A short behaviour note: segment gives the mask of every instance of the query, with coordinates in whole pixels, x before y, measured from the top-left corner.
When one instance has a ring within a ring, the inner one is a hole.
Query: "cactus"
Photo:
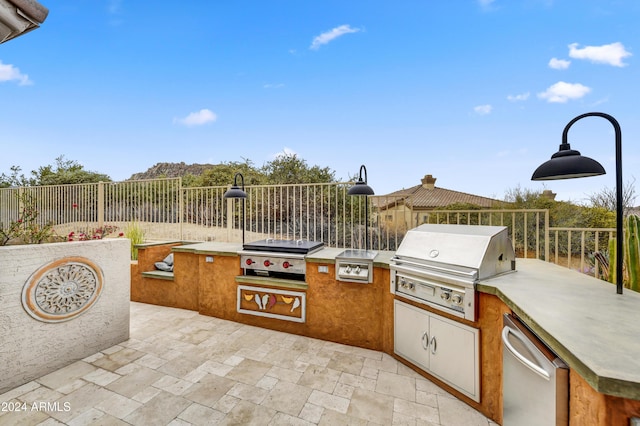
[[[640,241],[639,237],[640,217],[636,215],[630,215],[625,219],[624,226],[624,258],[628,281],[628,287],[635,291],[640,291]]]
[[[616,275],[617,253],[617,247],[615,238],[611,238],[609,241],[609,250],[608,273],[608,281],[615,284],[616,282]]]
[[[623,259],[624,265],[623,278],[625,287],[635,291],[640,291],[640,217],[636,215],[630,215],[625,218],[623,225]],[[616,238],[609,240],[609,273],[608,280],[613,283],[616,283],[616,262],[617,258],[616,245]]]

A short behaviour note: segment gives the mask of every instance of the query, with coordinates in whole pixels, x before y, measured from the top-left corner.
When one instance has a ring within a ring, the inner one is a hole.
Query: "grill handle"
[[[444,272],[447,277],[453,274],[458,275],[465,278],[470,281],[474,281],[477,277],[477,270],[465,271],[455,270],[447,268],[439,267],[434,265],[430,265],[427,267],[431,270],[435,270],[439,272]],[[400,258],[395,257],[390,260],[396,266],[400,266],[409,265],[409,267],[418,267],[418,269],[410,269],[421,273],[425,273],[425,265],[422,263]],[[438,274],[430,271],[427,273],[439,276]]]
[[[401,272],[405,272],[414,275],[430,278],[435,281],[434,284],[438,285],[438,282],[446,283],[450,283],[460,285],[464,287],[468,287],[475,282],[474,279],[466,279],[448,274],[447,275],[441,274],[436,273],[432,271],[428,271],[424,269],[413,268],[408,266],[396,264],[391,266],[391,268]],[[475,272],[471,275],[475,276]]]

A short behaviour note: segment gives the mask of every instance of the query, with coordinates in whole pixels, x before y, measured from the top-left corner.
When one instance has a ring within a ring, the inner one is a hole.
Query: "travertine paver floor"
[[[200,315],[192,311],[155,306],[131,302],[131,339],[1,395],[0,402],[6,410],[0,412],[0,425],[213,425],[413,425],[496,425],[481,414],[387,355],[380,352],[254,327]]]

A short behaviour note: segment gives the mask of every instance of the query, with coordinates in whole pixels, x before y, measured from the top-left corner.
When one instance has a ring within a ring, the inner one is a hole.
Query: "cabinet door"
[[[429,348],[430,352],[430,359],[429,368],[432,373],[475,400],[479,401],[479,335],[478,330],[432,314],[430,318],[430,331],[431,339]]]
[[[431,337],[428,333],[429,321],[429,316],[423,311],[411,306],[395,301],[394,306],[394,349],[395,353],[410,361],[416,365],[424,369],[429,369],[429,362],[428,341]]]

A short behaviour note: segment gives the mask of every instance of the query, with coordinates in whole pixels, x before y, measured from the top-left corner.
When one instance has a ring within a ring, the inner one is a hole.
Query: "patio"
[[[0,395],[0,424],[41,425],[128,425],[208,425],[212,424],[297,425],[393,424],[414,425],[497,425],[481,414],[386,354],[379,352],[250,326],[201,315],[192,311],[131,302],[131,335],[129,340]]]

